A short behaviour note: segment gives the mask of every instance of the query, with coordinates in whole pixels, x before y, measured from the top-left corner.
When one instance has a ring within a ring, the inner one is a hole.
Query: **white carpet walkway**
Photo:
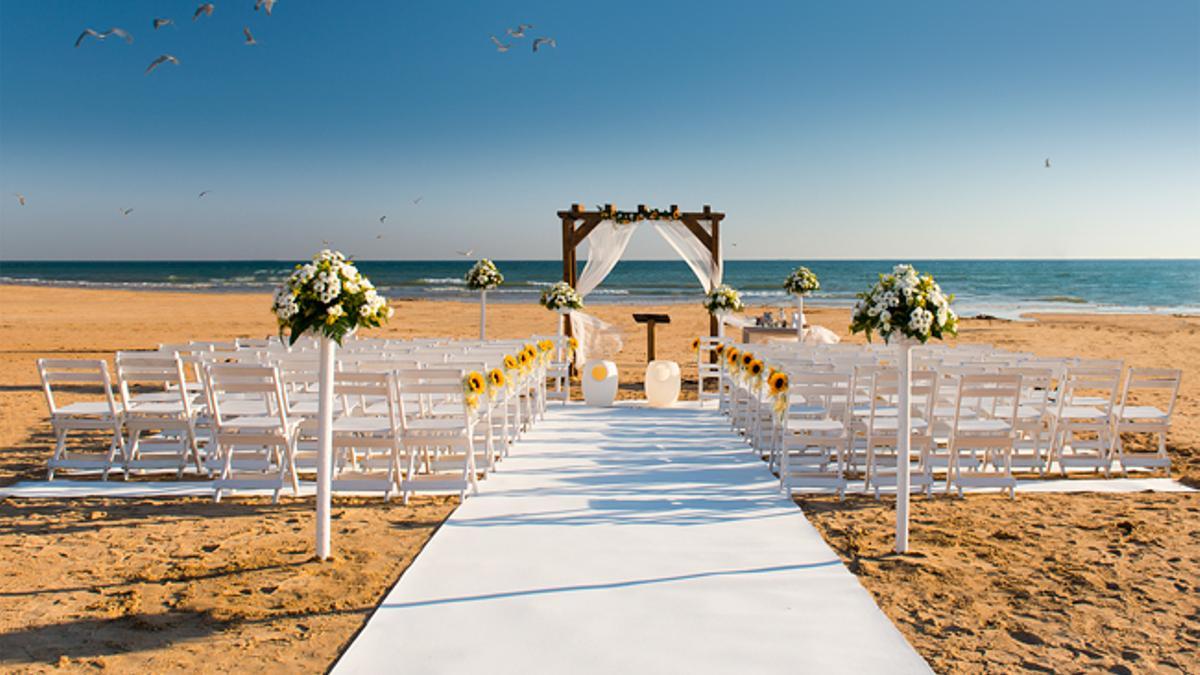
[[[335,667],[337,673],[409,672],[566,673],[927,673],[929,669],[791,501],[780,496],[763,463],[729,433],[716,414],[691,407],[657,410],[628,406],[606,409],[556,406],[483,486],[483,491],[456,510],[398,582]]]

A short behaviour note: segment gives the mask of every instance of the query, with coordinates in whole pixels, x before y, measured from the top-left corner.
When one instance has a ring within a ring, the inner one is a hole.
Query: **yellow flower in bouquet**
[[[740,359],[740,364],[743,370],[747,370],[755,358],[752,352],[742,352]]]
[[[760,360],[754,357],[747,366],[750,376],[757,377],[763,374],[764,368],[764,363]]]
[[[713,349],[714,353],[719,357],[721,357],[725,350],[725,345],[719,342]]]
[[[737,366],[739,362],[739,350],[735,347],[729,347],[726,351],[726,357],[728,364],[731,368]]]
[[[691,349],[693,353],[697,353],[699,351],[700,343],[700,339],[701,338],[697,337],[692,339],[691,345]]]
[[[505,355],[503,358],[504,365],[507,370],[511,371],[518,370],[519,364],[517,357],[512,355]]]
[[[774,396],[780,396],[788,391],[789,383],[788,376],[782,372],[773,370],[768,377],[768,382],[770,393]]]
[[[465,401],[468,407],[472,410],[477,408],[479,401],[479,396],[485,391],[486,385],[486,381],[483,375],[477,371],[473,371],[464,376],[463,382],[464,396]]]

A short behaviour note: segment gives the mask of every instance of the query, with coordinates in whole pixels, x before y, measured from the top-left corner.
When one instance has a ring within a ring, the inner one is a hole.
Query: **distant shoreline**
[[[89,293],[125,292],[138,294],[147,293],[158,295],[176,293],[190,295],[236,296],[271,296],[272,289],[222,288],[218,287],[190,288],[185,286],[173,287],[157,284],[142,286],[123,284],[104,285],[100,283],[60,281],[29,281],[5,279],[0,281],[0,293],[9,288],[38,288],[74,290]],[[1166,316],[1193,317],[1200,316],[1200,308],[1189,311],[1176,311],[1170,307],[1162,309],[1126,308],[1099,309],[1092,306],[1084,307],[1075,302],[1073,307],[1051,308],[1036,305],[999,314],[994,314],[984,310],[959,312],[963,319],[1002,321],[1029,321],[1041,316],[1069,317],[1142,316],[1162,317]],[[588,304],[609,307],[691,307],[697,304],[697,300],[647,298],[635,296],[600,296],[604,299],[590,299]],[[406,303],[434,302],[439,303],[477,305],[478,297],[467,295],[443,295],[431,294],[426,296],[399,295],[390,297],[393,302]],[[805,306],[815,310],[849,310],[853,303],[808,297]],[[758,299],[746,301],[746,306],[757,310],[782,308],[791,310],[794,306],[790,301],[774,302]],[[532,304],[529,297],[497,297],[489,294],[489,304],[514,305]]]

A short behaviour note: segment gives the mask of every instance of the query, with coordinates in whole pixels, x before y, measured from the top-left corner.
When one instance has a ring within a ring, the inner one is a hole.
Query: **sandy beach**
[[[328,568],[307,561],[311,511],[302,499],[275,505],[239,499],[218,506],[196,499],[39,501],[7,499],[0,506],[0,564],[15,572],[0,579],[0,665],[33,671],[57,668],[244,669],[252,665],[324,670],[453,506],[452,500],[419,500],[410,506],[340,499],[339,559]],[[899,559],[885,555],[890,507],[870,500],[805,500],[804,509],[914,645],[942,672],[981,672],[1029,663],[1066,667],[1071,658],[1086,658],[1078,667],[1189,670],[1200,636],[1193,561],[1200,558],[1200,499],[1194,495],[1121,495],[1020,496],[1015,503],[988,496],[914,501],[916,554]],[[37,357],[111,358],[115,350],[152,348],[163,342],[267,335],[275,331],[268,295],[117,291],[0,285],[0,484],[43,478],[49,443],[46,410],[35,367]],[[1176,478],[1200,486],[1200,318],[1162,315],[1053,315],[1030,321],[964,320],[959,340],[1042,354],[1125,359],[1128,365],[1183,368],[1185,375],[1169,445]],[[658,329],[658,357],[681,362],[685,380],[695,382],[689,341],[707,330],[707,316],[699,306],[595,305],[591,312],[625,330],[625,348],[618,358],[624,397],[638,397],[645,352],[645,330],[631,319],[635,310],[668,313],[673,322]],[[390,325],[368,335],[471,337],[477,335],[477,304],[402,300]],[[554,332],[556,316],[533,304],[489,306],[489,337],[517,337]],[[848,310],[811,309],[808,318],[848,339]],[[1110,625],[1125,626],[1128,640],[1112,638]],[[1109,567],[1112,575],[1078,570]],[[972,602],[953,600],[966,589]],[[913,582],[896,591],[898,579]]]

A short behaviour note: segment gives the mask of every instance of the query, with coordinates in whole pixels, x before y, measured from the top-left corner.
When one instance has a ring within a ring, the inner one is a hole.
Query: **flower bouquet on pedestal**
[[[712,289],[705,297],[704,306],[711,314],[717,318],[718,334],[724,335],[724,318],[733,313],[741,312],[745,309],[739,292],[727,285],[722,284]]]
[[[869,342],[876,331],[886,342],[900,346],[898,377],[896,485],[897,493],[895,549],[899,554],[908,551],[908,514],[911,462],[910,456],[911,424],[910,384],[913,346],[957,334],[957,315],[949,308],[954,296],[945,294],[930,275],[921,275],[910,265],[902,264],[894,267],[891,274],[880,275],[879,281],[866,291],[858,294],[850,328],[853,333],[864,332]]]
[[[487,291],[497,288],[504,282],[504,278],[494,263],[488,259],[484,258],[475,263],[464,276],[464,280],[468,288],[472,290],[480,291],[480,340],[486,339],[486,301]]]
[[[921,275],[910,265],[902,264],[894,267],[892,274],[880,275],[878,282],[867,291],[857,294],[858,300],[854,308],[850,330],[855,333],[864,332],[869,342],[876,332],[888,343],[894,343],[899,338],[908,338],[924,344],[929,340],[956,335],[958,317],[950,307],[954,295],[945,295],[931,275]]]
[[[803,303],[804,297],[820,289],[820,283],[817,275],[806,267],[801,266],[792,271],[784,281],[784,289],[796,298],[799,310],[797,325],[797,335],[803,338],[803,329],[805,322]]]
[[[278,322],[281,339],[285,328],[290,332],[290,344],[294,344],[304,333],[313,332],[320,340],[319,392],[317,423],[317,479],[316,556],[323,561],[331,554],[330,523],[332,460],[333,395],[336,348],[347,334],[352,334],[358,327],[378,327],[394,314],[386,300],[343,254],[324,249],[308,263],[299,265],[276,292],[271,308]]]
[[[296,266],[295,270],[276,292],[272,308],[278,322],[281,338],[285,328],[290,331],[290,344],[294,344],[300,336],[310,331],[340,344],[343,337],[361,327],[378,327],[394,314],[385,298],[377,293],[373,284],[340,252],[323,250],[308,263]]]

